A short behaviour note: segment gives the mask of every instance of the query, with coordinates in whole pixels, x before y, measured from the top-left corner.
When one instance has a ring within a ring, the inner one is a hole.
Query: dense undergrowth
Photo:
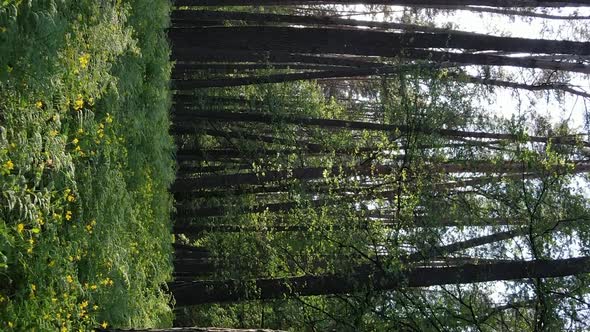
[[[90,0],[48,0],[44,1],[0,1],[0,330],[39,331],[78,331],[100,326],[141,327],[169,325],[171,321],[170,299],[163,286],[171,274],[169,213],[172,205],[167,189],[174,176],[172,153],[173,143],[168,133],[168,114],[169,104],[168,81],[170,70],[169,51],[164,32],[168,24],[169,1],[163,0],[100,1]]]

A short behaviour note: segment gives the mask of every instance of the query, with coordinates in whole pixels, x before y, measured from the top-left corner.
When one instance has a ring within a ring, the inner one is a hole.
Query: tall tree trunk
[[[181,78],[185,75],[189,76],[200,71],[222,73],[233,73],[237,71],[273,69],[288,69],[311,70],[315,70],[330,71],[340,69],[346,69],[347,67],[340,66],[307,64],[289,63],[266,64],[262,63],[203,63],[189,64],[179,63],[174,66],[172,73],[173,78]]]
[[[171,127],[170,132],[175,135],[179,135],[183,134],[192,135],[198,132],[202,132],[210,136],[227,139],[242,139],[286,146],[296,146],[306,150],[307,151],[316,153],[329,151],[333,151],[333,148],[319,144],[305,141],[294,141],[286,139],[270,136],[253,134],[236,130],[228,131],[224,131],[213,129],[203,129],[177,125]]]
[[[431,133],[445,137],[456,138],[476,138],[513,141],[519,139],[519,135],[509,134],[502,134],[483,132],[464,131],[451,129],[411,128],[409,126],[403,125],[386,124],[332,119],[321,119],[284,115],[279,117],[272,114],[260,113],[205,111],[178,110],[176,107],[173,111],[175,121],[186,123],[199,119],[216,120],[231,122],[253,122],[269,124],[276,123],[288,123],[298,125],[308,125],[332,128],[385,131],[406,133],[411,131],[424,133],[426,134]],[[554,143],[565,144],[574,144],[576,141],[576,135],[570,136],[554,137],[530,136],[526,138],[530,142],[536,142],[545,143],[550,140]]]
[[[261,76],[249,76],[243,77],[200,79],[178,79],[172,80],[172,89],[179,90],[189,90],[210,87],[224,87],[271,83],[278,83],[305,80],[348,77],[362,77],[374,75],[388,75],[401,73],[416,70],[430,70],[443,67],[448,67],[448,65],[420,64],[418,65],[405,65],[371,68],[338,69],[332,70],[297,73],[290,73],[272,74]]]
[[[206,217],[223,216],[232,212],[240,214],[251,213],[258,213],[267,211],[270,212],[287,212],[299,207],[303,207],[306,203],[290,202],[284,202],[278,203],[265,204],[247,208],[240,209],[236,207],[226,206],[225,205],[209,207],[195,207],[190,204],[182,204],[177,207],[177,211],[176,220],[191,219],[202,217]],[[320,207],[331,201],[329,200],[313,200],[306,202],[311,207]]]
[[[568,62],[547,60],[542,58],[532,57],[511,57],[498,55],[484,54],[460,53],[445,52],[420,49],[404,49],[401,56],[408,59],[415,59],[428,60],[438,62],[450,62],[465,65],[509,66],[527,68],[534,68],[550,70],[555,70],[575,72],[590,74],[590,65],[577,62]]]
[[[196,191],[203,188],[223,187],[241,185],[258,185],[271,182],[294,180],[306,181],[324,178],[326,176],[379,176],[392,174],[396,174],[400,171],[399,167],[384,165],[368,165],[370,166],[348,167],[335,166],[331,168],[318,167],[298,168],[280,171],[268,171],[263,174],[251,173],[242,173],[219,175],[213,175],[203,176],[199,178],[185,178],[177,179],[172,186],[171,192],[187,192]],[[453,173],[477,173],[526,174],[531,167],[522,163],[514,162],[506,162],[499,164],[484,162],[472,162],[463,164],[453,163],[432,165],[431,171],[438,172],[442,172],[446,174]],[[586,172],[590,170],[590,163],[580,163],[575,166],[572,172],[577,173],[582,172]]]
[[[174,283],[170,285],[176,301],[177,306],[184,306],[208,303],[247,300],[260,300],[275,299],[295,296],[322,295],[351,293],[367,289],[380,290],[392,290],[408,287],[426,287],[450,284],[459,284],[531,278],[542,278],[570,276],[590,272],[590,257],[582,257],[566,259],[504,262],[487,264],[469,264],[458,266],[433,268],[429,267],[412,268],[394,275],[387,275],[381,272],[369,273],[361,273],[350,275],[325,275],[270,279],[259,279],[252,281],[229,280],[223,281],[198,281],[182,283]],[[247,284],[255,284],[255,289],[249,288]]]
[[[474,34],[470,32],[439,28],[410,24],[379,21],[373,21],[346,19],[330,16],[313,16],[309,15],[303,16],[266,13],[239,12],[233,11],[182,10],[175,10],[171,12],[171,19],[173,23],[189,23],[193,22],[199,24],[203,21],[217,21],[234,20],[251,22],[260,24],[277,23],[286,23],[304,25],[331,26],[329,25],[342,26],[367,27],[385,29],[411,31],[448,33],[451,32],[455,33]]]
[[[172,47],[172,59],[179,61],[218,62],[247,62],[276,63],[288,62],[345,66],[355,68],[363,68],[379,66],[388,66],[388,64],[378,63],[379,58],[369,57],[353,57],[346,55],[334,56],[302,54],[276,51],[229,50],[209,49],[201,47]],[[577,62],[554,61],[554,59],[546,59],[542,56],[536,57],[515,57],[487,54],[460,53],[414,49],[405,49],[400,52],[394,52],[389,56],[398,56],[412,61],[421,60],[440,62],[449,62],[458,65],[476,65],[507,66],[567,71],[590,74],[590,65]]]
[[[410,261],[419,261],[428,260],[436,257],[448,255],[449,254],[487,244],[494,243],[509,239],[525,234],[528,228],[522,228],[513,230],[495,233],[490,235],[473,238],[468,240],[460,241],[447,245],[433,247],[424,252],[417,252],[404,257],[403,260]]]
[[[447,77],[453,80],[495,86],[509,88],[520,89],[532,91],[544,91],[553,90],[562,91],[585,98],[590,98],[590,93],[577,90],[567,84],[555,82],[532,85],[528,84],[518,83],[495,79],[487,79],[474,76],[459,74],[452,74]]]
[[[237,50],[280,51],[315,54],[320,53],[348,54],[374,56],[395,56],[400,54],[402,49],[421,49],[434,48],[461,49],[473,51],[497,51],[517,53],[533,53],[590,55],[590,42],[582,42],[534,39],[446,33],[405,33],[383,32],[364,30],[354,30],[315,28],[302,28],[259,26],[253,27],[220,27],[185,29],[169,29],[169,36],[173,44],[178,47],[189,47],[193,45],[214,49]]]
[[[339,66],[357,68],[376,67],[385,65],[373,60],[379,60],[365,57],[323,55],[299,54],[295,54],[287,52],[280,52],[276,51],[270,52],[266,51],[228,50],[211,49],[200,47],[190,46],[184,47],[173,47],[171,57],[174,60],[186,62],[238,62],[242,63],[247,62],[263,63],[268,64],[290,63]]]
[[[423,64],[419,65],[407,65],[391,66],[375,68],[354,68],[350,69],[334,68],[327,70],[313,72],[273,74],[257,76],[236,77],[201,79],[189,79],[177,78],[172,80],[172,87],[177,90],[189,90],[210,87],[224,87],[271,83],[280,83],[293,81],[319,79],[348,78],[400,73],[417,69],[428,70],[452,66],[452,64],[442,65]],[[533,85],[513,82],[496,79],[487,79],[468,75],[451,73],[446,78],[454,81],[476,83],[480,84],[535,91],[559,90],[586,98],[590,98],[590,93],[577,90],[567,84],[558,82]]]

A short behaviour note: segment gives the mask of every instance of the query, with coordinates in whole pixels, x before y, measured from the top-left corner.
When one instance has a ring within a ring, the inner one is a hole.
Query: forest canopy
[[[174,281],[170,285],[177,305],[177,320],[186,325],[219,325],[299,330],[412,330],[417,331],[582,330],[588,328],[588,218],[588,127],[586,109],[590,45],[586,24],[588,10],[584,1],[559,2],[515,1],[182,1],[176,1],[168,34],[172,44],[173,78],[172,133],[176,136],[178,171],[172,190],[176,199]]]

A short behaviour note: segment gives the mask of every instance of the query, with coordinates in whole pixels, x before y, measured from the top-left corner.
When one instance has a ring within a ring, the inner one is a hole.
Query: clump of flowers
[[[88,53],[84,53],[83,55],[79,57],[79,63],[81,68],[85,69],[88,67],[89,59],[90,61],[90,56]]]
[[[82,109],[84,105],[83,95],[79,94],[78,93],[77,98],[74,102],[74,110],[78,111]]]
[[[14,164],[11,160],[7,160],[6,162],[2,164],[2,166],[0,170],[0,173],[3,175],[8,175],[14,168]]]

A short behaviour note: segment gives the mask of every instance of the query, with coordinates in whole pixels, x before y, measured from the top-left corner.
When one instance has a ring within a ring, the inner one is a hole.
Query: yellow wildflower
[[[14,167],[14,163],[10,160],[9,160],[4,163],[4,168],[7,170],[12,170]]]
[[[104,321],[99,325],[104,329],[106,329],[108,327],[108,323],[105,321]]]
[[[73,277],[71,275],[67,275],[66,277],[66,281],[69,283],[72,283],[73,281]]]
[[[86,69],[88,65],[90,57],[90,55],[86,53],[83,54],[83,55],[79,57],[79,59],[80,67]]]
[[[68,195],[67,197],[67,201],[70,202],[74,202],[75,200],[75,196],[73,195]]]
[[[113,121],[113,119],[109,113],[107,113],[107,116],[105,121],[108,123],[112,123]]]
[[[84,105],[84,103],[83,98],[81,94],[78,94],[76,101],[74,103],[74,108],[76,111],[81,110]]]
[[[10,321],[9,320],[8,325],[11,329],[12,328],[14,327],[14,323]]]
[[[77,152],[81,151],[81,147],[80,146],[76,146],[74,150],[75,151]]]
[[[31,289],[33,292],[36,291],[36,285],[35,284],[31,284]]]
[[[87,307],[89,303],[86,299],[85,301],[84,301],[80,304],[80,308],[83,309]]]
[[[76,138],[74,138],[72,141],[73,144],[75,145],[80,141]]]
[[[68,221],[72,219],[72,213],[71,211],[67,211],[66,214],[65,219],[68,220]]]
[[[68,331],[67,327],[63,326],[62,326],[60,330],[60,332],[67,332]]]
[[[77,132],[78,134],[82,135],[84,132],[83,128],[79,128]]]
[[[43,102],[41,101],[37,101],[35,104],[35,106],[39,109],[41,109],[43,106]]]
[[[57,136],[58,135],[58,131],[56,130],[51,130],[49,133],[50,136],[53,137]]]
[[[90,286],[90,289],[95,290],[97,289],[97,285],[94,284]]]
[[[104,279],[101,283],[105,286],[112,286],[114,282],[113,281],[113,280],[107,277],[107,278]]]
[[[24,224],[20,223],[17,225],[17,229],[18,233],[22,233],[24,229]]]

